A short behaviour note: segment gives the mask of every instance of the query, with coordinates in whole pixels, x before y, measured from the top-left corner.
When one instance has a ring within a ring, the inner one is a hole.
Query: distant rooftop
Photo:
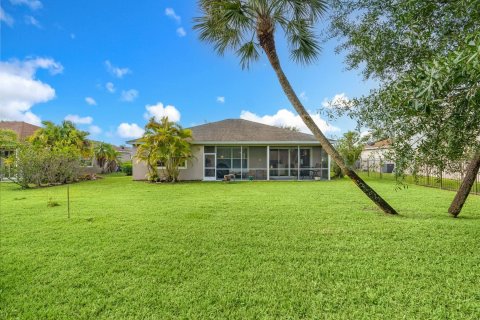
[[[7,129],[15,131],[20,139],[23,140],[27,138],[32,135],[37,130],[41,128],[41,127],[34,125],[21,121],[0,121],[0,129]]]
[[[365,149],[373,149],[388,148],[391,144],[391,140],[389,139],[382,139],[384,140],[375,141],[377,142],[367,144],[365,145]]]

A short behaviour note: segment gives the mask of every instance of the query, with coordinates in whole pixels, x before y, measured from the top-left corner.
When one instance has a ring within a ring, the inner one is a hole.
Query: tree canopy
[[[76,150],[83,156],[91,156],[91,146],[90,141],[86,138],[89,133],[78,129],[76,127],[71,121],[63,121],[60,125],[56,125],[52,122],[48,121],[44,121],[41,123],[45,126],[36,131],[29,139],[29,140],[33,145],[59,149],[66,148],[70,148]]]
[[[11,150],[16,148],[19,142],[17,133],[15,131],[8,129],[0,129],[0,149],[7,150]]]
[[[138,140],[140,144],[137,149],[136,158],[146,162],[148,170],[148,179],[151,181],[158,181],[162,179],[172,182],[178,181],[179,173],[179,167],[183,165],[186,161],[192,157],[191,146],[190,142],[192,135],[191,130],[182,128],[179,124],[169,121],[167,117],[164,117],[158,122],[152,117],[145,127],[145,134]],[[161,176],[159,175],[159,166],[165,175]]]
[[[480,23],[480,2],[469,0],[443,1],[413,1],[409,0],[391,1],[366,0],[348,1],[334,0],[331,35],[339,37],[342,43],[337,49],[346,51],[347,56],[346,63],[349,68],[361,68],[365,77],[378,79],[381,84],[367,95],[353,100],[348,107],[336,109],[341,114],[346,113],[359,121],[359,125],[370,128],[379,137],[391,137],[397,165],[397,174],[407,170],[416,171],[421,165],[430,165],[442,169],[470,156],[479,148],[480,124]]]

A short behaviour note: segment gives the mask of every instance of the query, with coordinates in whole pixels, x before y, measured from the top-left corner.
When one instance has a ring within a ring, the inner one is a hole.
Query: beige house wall
[[[203,146],[192,146],[193,158],[187,162],[187,169],[180,169],[179,179],[187,181],[190,180],[203,180]],[[132,174],[133,180],[146,180],[148,172],[147,164],[134,158],[133,161],[133,170]],[[133,154],[135,155],[137,150],[137,146],[133,146]],[[162,170],[159,168],[159,174],[161,175]]]

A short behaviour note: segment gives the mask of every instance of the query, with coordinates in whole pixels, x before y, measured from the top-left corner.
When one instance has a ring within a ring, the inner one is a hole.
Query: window
[[[158,161],[157,163],[157,167],[160,169],[164,169],[165,167],[164,163],[162,161]],[[186,169],[187,167],[187,162],[185,159],[184,161],[179,167],[179,169]]]
[[[204,146],[204,153],[215,153],[215,146]]]
[[[92,167],[93,165],[94,160],[92,156],[92,158],[87,158],[89,157],[80,159],[80,165],[83,167]]]

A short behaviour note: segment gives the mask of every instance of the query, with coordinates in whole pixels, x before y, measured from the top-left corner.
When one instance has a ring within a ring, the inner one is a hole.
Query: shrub
[[[332,161],[332,168],[331,177],[332,179],[339,178],[343,178],[344,176],[344,174],[341,169],[336,163]]]
[[[133,171],[132,162],[123,162],[121,166],[121,171],[125,173],[125,175],[130,176],[131,176]]]
[[[47,207],[53,207],[60,206],[60,205],[56,200],[55,202],[52,198],[48,198],[50,199],[47,202]]]
[[[51,148],[36,146],[27,142],[22,144],[18,147],[14,165],[16,181],[15,182],[24,188],[28,188],[32,185],[37,186],[54,185],[72,182],[78,180],[80,173],[80,161],[81,157],[77,149],[68,147],[56,148]]]

